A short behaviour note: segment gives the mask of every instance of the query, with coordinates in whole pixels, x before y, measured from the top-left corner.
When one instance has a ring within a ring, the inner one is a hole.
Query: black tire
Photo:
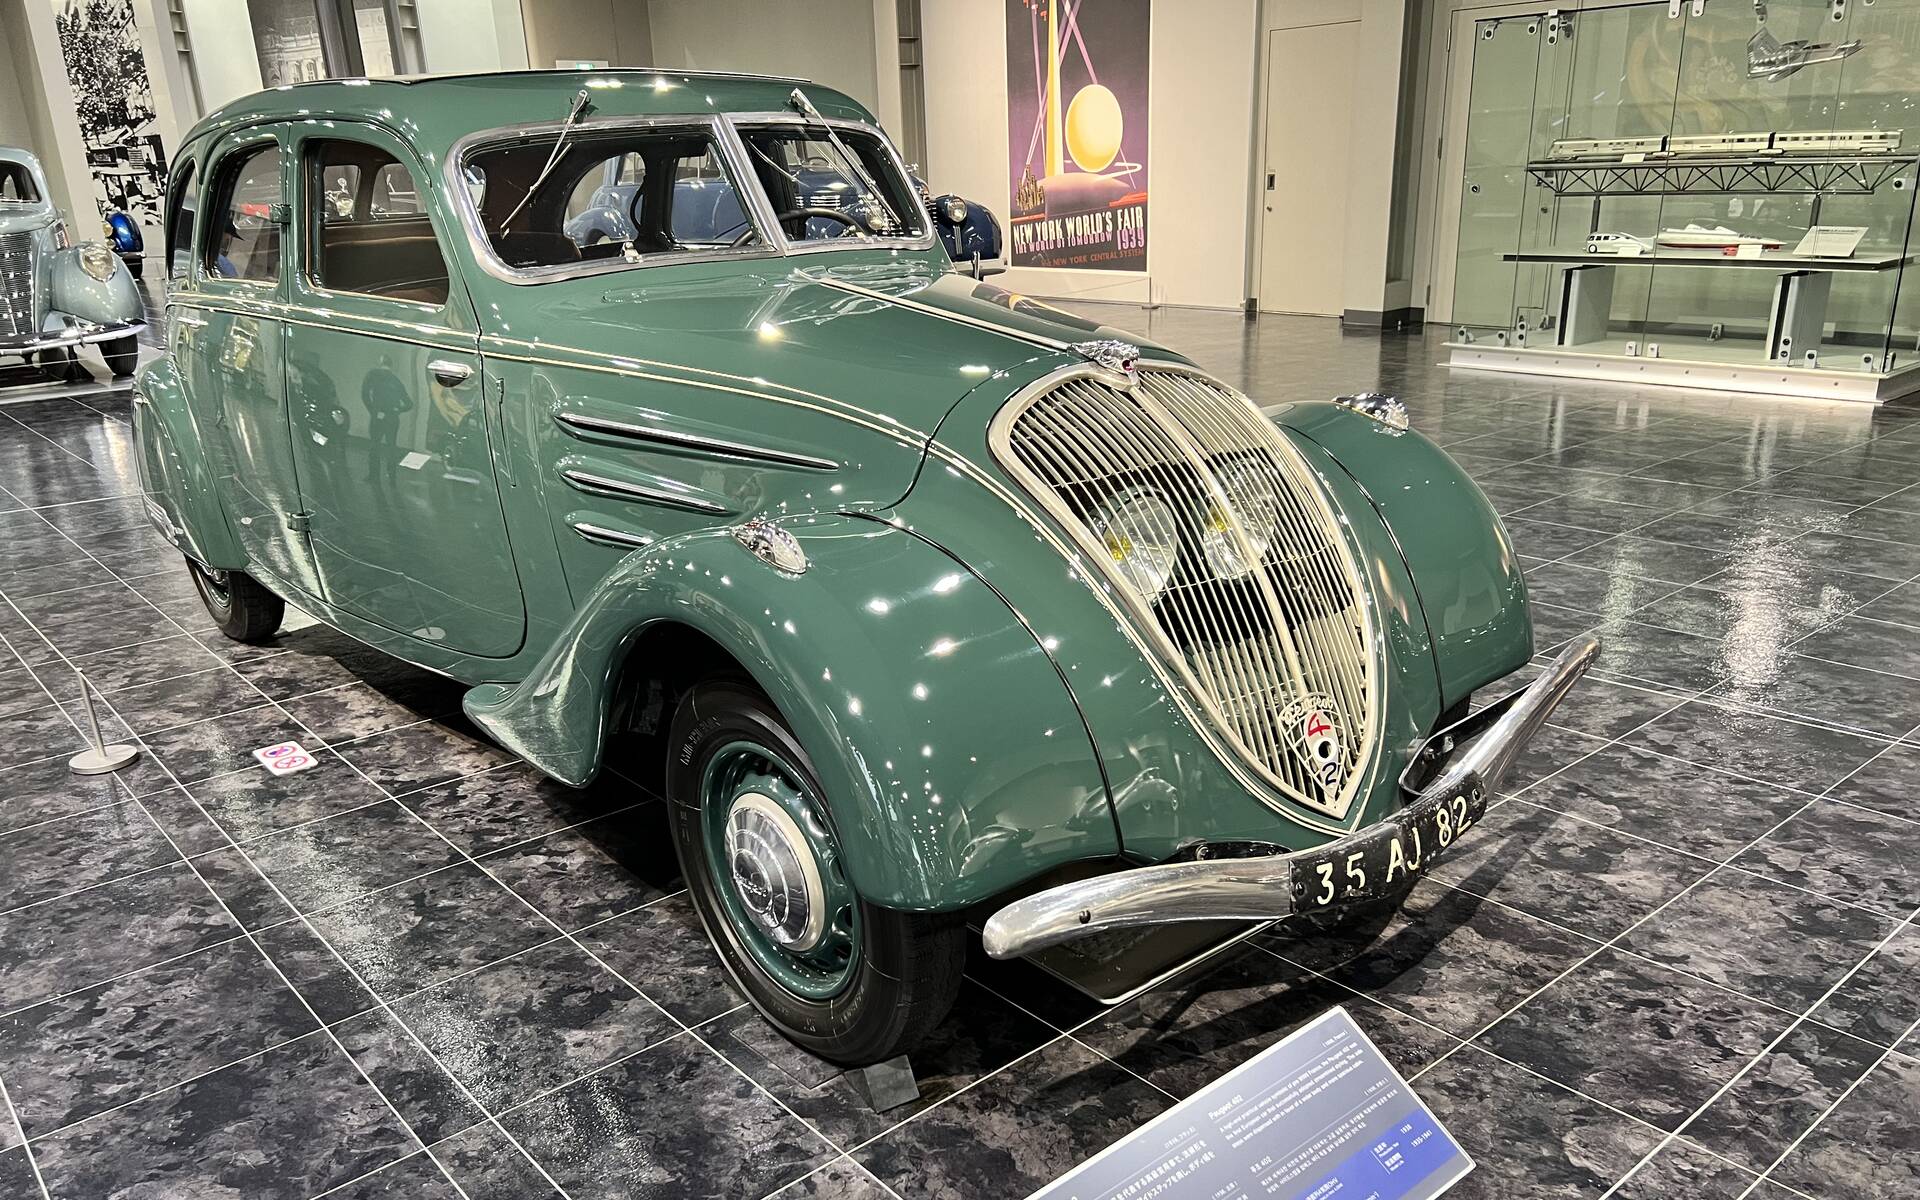
[[[670,731],[665,784],[676,852],[695,908],[728,974],[764,1017],[794,1043],[829,1061],[856,1066],[881,1062],[910,1051],[947,1016],[959,991],[967,936],[960,916],[913,913],[878,906],[855,896],[857,953],[841,991],[820,1000],[797,993],[773,975],[746,945],[753,932],[741,930],[722,902],[719,889],[736,885],[715,879],[708,848],[707,777],[714,757],[743,742],[766,748],[804,777],[798,782],[815,797],[825,796],[805,750],[769,700],[752,686],[732,681],[712,681],[692,688],[678,704]],[[831,812],[817,813],[831,827]]]
[[[51,382],[71,382],[80,374],[82,369],[72,351],[66,348],[38,351],[34,357],[34,364]]]
[[[127,266],[132,279],[139,280],[143,278],[143,260],[137,258],[123,260]]]
[[[138,363],[138,343],[136,335],[129,335],[124,337],[100,343],[102,356],[112,376],[120,378],[132,375]]]
[[[233,640],[245,643],[267,642],[279,629],[284,619],[285,602],[248,575],[237,571],[216,571],[189,560],[189,568],[204,605],[224,635]]]

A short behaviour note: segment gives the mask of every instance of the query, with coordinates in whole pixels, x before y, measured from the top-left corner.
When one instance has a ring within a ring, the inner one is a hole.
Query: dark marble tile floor
[[[1336,1004],[1347,1008],[1480,1163],[1453,1196],[1848,1200],[1920,1195],[1920,867],[1920,412],[1450,372],[1436,368],[1438,335],[1345,336],[1330,322],[1088,305],[1103,320],[1181,348],[1269,406],[1369,388],[1403,394],[1418,426],[1470,467],[1506,518],[1535,599],[1538,649],[1599,629],[1608,651],[1472,837],[1397,912],[1328,931],[1275,928],[1203,976],[1103,1011],[1023,965],[970,961],[962,1004],[916,1059],[920,1100],[876,1114],[846,1075],[782,1041],[740,998],[710,953],[677,876],[658,799],[618,772],[583,793],[546,782],[459,718],[460,690],[298,616],[267,647],[235,647],[213,632],[176,560],[144,527],[125,391],[105,382],[0,391],[0,1091],[0,1196],[468,1197],[647,1196],[868,1200],[1023,1196]],[[66,659],[103,692],[106,721],[146,752],[120,776],[80,779],[63,762],[81,743]],[[289,737],[317,751],[318,770],[275,780],[248,753]]]

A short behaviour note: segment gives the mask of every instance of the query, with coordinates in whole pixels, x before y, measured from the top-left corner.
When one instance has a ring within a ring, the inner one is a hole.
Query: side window
[[[195,161],[188,159],[177,166],[168,195],[164,231],[170,279],[179,280],[186,278],[192,255],[191,247],[199,184]]]
[[[433,304],[445,304],[449,289],[448,271],[430,220],[423,209],[410,169],[382,148],[356,141],[329,139],[306,142],[307,204],[318,207],[305,226],[311,233],[307,272],[314,284],[323,288]]]
[[[225,161],[223,194],[207,244],[206,270],[221,278],[270,283],[278,280],[281,227],[272,220],[270,206],[281,202],[280,155],[277,145],[270,145],[238,152]]]

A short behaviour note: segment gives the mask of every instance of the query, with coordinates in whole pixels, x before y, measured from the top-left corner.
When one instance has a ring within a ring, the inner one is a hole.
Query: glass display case
[[[1456,365],[1868,400],[1883,400],[1920,387],[1920,259],[1912,240],[1920,143],[1920,0],[1665,0],[1485,19],[1475,23],[1449,353]]]

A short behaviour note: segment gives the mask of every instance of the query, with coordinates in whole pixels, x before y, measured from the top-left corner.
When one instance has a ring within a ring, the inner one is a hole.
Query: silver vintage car
[[[97,345],[110,372],[116,377],[130,375],[138,362],[137,334],[144,326],[142,301],[132,275],[106,242],[71,243],[67,225],[50,199],[45,173],[35,155],[22,149],[0,145],[0,361],[14,356],[29,360],[57,378],[71,378],[78,370],[77,347],[87,344]]]

